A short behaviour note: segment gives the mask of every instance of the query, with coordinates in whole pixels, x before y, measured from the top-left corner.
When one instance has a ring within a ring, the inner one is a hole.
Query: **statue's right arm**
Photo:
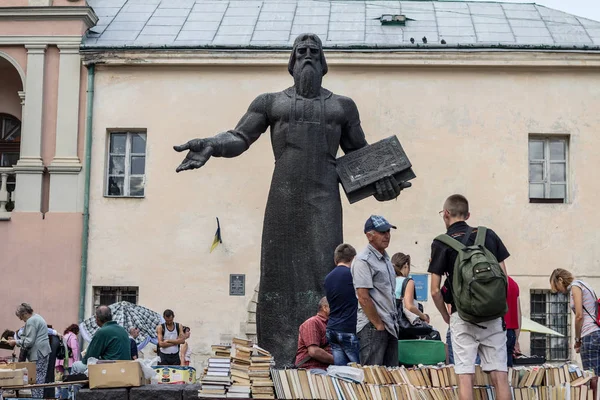
[[[247,111],[238,123],[235,129],[224,132],[208,139],[210,147],[213,147],[213,156],[218,157],[235,157],[241,154],[249,148],[251,144],[255,142],[266,130],[270,123],[267,111],[267,105],[269,102],[269,94],[262,94],[255,99],[250,105]]]
[[[253,101],[245,114],[238,123],[235,129],[224,132],[212,137],[193,139],[184,144],[180,145],[174,146],[174,150],[178,152],[188,151],[185,158],[177,168],[176,171],[178,172],[200,168],[209,160],[211,156],[220,157],[236,157],[248,149],[250,145],[258,139],[261,134],[265,132],[270,123],[268,115],[268,108],[273,94],[262,94]]]

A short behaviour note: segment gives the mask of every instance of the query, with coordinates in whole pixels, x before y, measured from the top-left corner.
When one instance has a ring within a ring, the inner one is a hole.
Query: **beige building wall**
[[[438,213],[448,195],[461,192],[471,201],[471,224],[491,227],[501,236],[512,255],[507,261],[508,270],[520,285],[523,314],[529,316],[529,289],[548,289],[548,278],[553,268],[565,267],[600,289],[600,261],[597,195],[600,191],[600,136],[597,131],[600,126],[600,76],[596,68],[566,67],[567,62],[535,62],[539,54],[524,55],[522,59],[532,60],[520,65],[509,56],[497,63],[480,62],[484,57],[475,53],[453,66],[451,61],[429,68],[423,60],[387,66],[358,60],[352,67],[353,56],[334,56],[323,85],[336,93],[352,97],[357,104],[369,143],[397,134],[412,163],[417,177],[397,201],[382,203],[370,198],[350,206],[344,198],[344,240],[361,250],[367,242],[361,230],[369,214],[382,214],[396,225],[389,251],[411,253],[416,272],[426,272],[432,238],[446,230]],[[252,100],[262,92],[279,91],[293,84],[282,58],[271,66],[232,65],[208,66],[97,66],[93,135],[90,252],[87,310],[91,312],[93,286],[139,286],[139,302],[153,310],[174,309],[178,321],[192,327],[192,348],[197,362],[223,334],[238,334],[247,317],[246,309],[258,282],[262,220],[274,162],[268,132],[237,159],[212,159],[199,171],[176,174],[174,170],[184,156],[173,151],[171,146],[195,137],[206,137],[234,127]],[[530,134],[569,135],[569,204],[530,204],[528,197],[528,138]],[[104,198],[108,130],[125,128],[147,129],[146,198]],[[246,273],[246,297],[228,296],[228,281],[230,273]],[[224,245],[208,253],[216,229],[215,216],[220,218]],[[445,327],[430,298],[425,307],[444,335]],[[530,349],[526,333],[521,340],[522,350]],[[586,65],[595,64],[592,56]]]

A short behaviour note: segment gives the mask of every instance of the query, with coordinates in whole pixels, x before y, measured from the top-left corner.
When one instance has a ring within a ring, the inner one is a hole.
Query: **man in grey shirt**
[[[398,342],[397,313],[395,299],[395,272],[389,256],[385,250],[389,245],[391,228],[397,229],[381,216],[373,215],[366,221],[364,231],[370,244],[363,251],[356,256],[352,264],[351,270],[359,304],[358,310],[357,327],[358,336],[360,341],[360,364],[365,365],[373,365],[398,366]]]

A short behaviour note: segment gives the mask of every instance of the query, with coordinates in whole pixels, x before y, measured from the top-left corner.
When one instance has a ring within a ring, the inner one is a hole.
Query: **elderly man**
[[[112,320],[112,313],[109,307],[105,306],[99,306],[96,310],[95,317],[97,325],[101,328],[95,334],[87,349],[82,361],[73,364],[73,369],[74,373],[83,373],[87,368],[87,363],[90,358],[95,358],[101,360],[131,360],[130,343],[129,336],[125,329]]]
[[[196,139],[175,147],[175,151],[189,151],[176,171],[200,168],[213,156],[229,158],[238,156],[247,150],[270,127],[271,141],[276,162],[264,218],[259,296],[257,314],[258,342],[272,352],[277,362],[290,359],[295,349],[293,338],[300,323],[311,314],[310,305],[316,303],[323,292],[323,279],[333,267],[331,257],[337,245],[343,242],[342,213],[335,157],[340,146],[346,154],[368,145],[361,127],[357,106],[352,99],[334,94],[322,87],[322,80],[328,69],[320,38],[313,34],[301,34],[295,41],[288,65],[288,72],[294,77],[294,85],[284,91],[259,95],[250,105],[248,110],[235,128],[212,137]],[[387,177],[377,182],[375,198],[380,201],[391,200],[398,196],[401,189],[411,185],[395,181],[393,177]]]
[[[135,327],[131,327],[129,330],[130,349],[131,359],[135,361],[138,357],[138,351],[136,339],[139,335],[140,331],[139,328]]]
[[[360,362],[364,365],[373,365],[398,366],[398,341],[397,314],[395,300],[395,272],[389,256],[386,251],[390,241],[390,228],[396,229],[396,226],[391,225],[384,217],[373,215],[366,220],[364,231],[369,243],[365,250],[358,254],[353,261],[351,270],[359,304],[357,322],[357,330],[360,343]]]
[[[317,314],[304,322],[299,328],[298,345],[295,362],[296,368],[304,368],[310,370],[314,373],[324,373],[328,366],[334,363],[334,359],[326,337],[326,332],[327,322],[330,312],[329,305],[325,296],[319,302]]]

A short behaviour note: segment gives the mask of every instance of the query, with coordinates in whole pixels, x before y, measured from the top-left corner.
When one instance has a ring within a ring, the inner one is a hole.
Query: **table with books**
[[[330,372],[326,375],[314,374],[305,369],[275,369],[272,354],[245,339],[234,338],[231,344],[211,346],[211,355],[201,381],[201,387],[198,393],[198,398],[289,399],[361,400],[458,400],[458,379],[452,365],[404,367],[363,366],[351,363],[352,370],[360,373],[346,375]],[[565,363],[559,366],[550,364],[509,367],[508,376],[513,400],[600,400],[592,382],[595,377],[591,371],[583,371],[574,364]],[[495,392],[488,375],[477,364],[474,380],[474,390],[475,400],[495,400]]]

